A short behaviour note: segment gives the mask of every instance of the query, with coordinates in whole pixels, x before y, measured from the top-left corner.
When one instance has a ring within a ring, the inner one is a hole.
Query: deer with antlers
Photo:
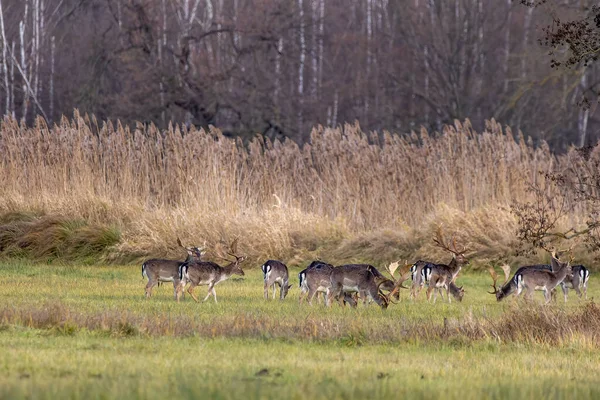
[[[193,290],[196,286],[203,285],[208,285],[208,292],[203,302],[207,300],[212,293],[216,304],[217,300],[216,292],[214,288],[217,284],[226,280],[234,274],[245,276],[244,272],[241,268],[240,265],[247,257],[237,255],[237,239],[235,239],[226,254],[236,259],[223,267],[213,262],[203,261],[194,261],[182,264],[179,270],[180,282],[176,290],[176,298],[178,302],[188,282],[190,285],[187,291],[196,302],[199,302],[198,298],[193,294]]]
[[[376,274],[381,275],[378,271],[376,273],[373,266],[364,264],[349,264],[333,268],[330,279],[331,285],[328,302],[330,304],[333,297],[342,305],[348,294],[353,293],[358,293],[364,296],[365,299],[370,299],[379,305],[382,309],[386,309],[388,305],[388,300],[386,296],[380,293],[380,289],[384,282],[380,280],[378,284],[376,280]]]
[[[145,261],[142,265],[142,276],[148,279],[148,282],[145,288],[145,296],[148,298],[152,296],[152,290],[154,286],[158,285],[162,282],[173,282],[174,292],[174,298],[177,299],[177,287],[180,282],[179,269],[182,264],[188,263],[194,261],[199,261],[206,252],[204,247],[186,247],[182,245],[181,240],[177,237],[177,244],[181,247],[185,249],[188,255],[185,261],[172,260],[166,259],[152,259]]]
[[[429,301],[433,292],[436,291],[441,294],[444,288],[449,302],[451,302],[451,294],[461,301],[464,294],[463,288],[455,286],[455,281],[459,273],[463,266],[468,264],[469,262],[465,255],[467,248],[463,247],[460,251],[457,247],[455,238],[452,241],[452,247],[446,242],[439,227],[436,231],[436,237],[432,239],[437,246],[453,254],[453,257],[449,264],[429,264],[422,266],[421,273],[421,278],[422,282],[428,285],[427,296]],[[434,294],[434,304],[437,297],[437,293]]]
[[[490,266],[489,271],[493,281],[492,287],[494,292],[487,292],[496,295],[497,301],[500,301],[514,293],[517,297],[525,290],[525,297],[531,299],[535,290],[539,290],[543,291],[547,305],[551,300],[552,292],[557,286],[561,284],[567,275],[571,273],[571,269],[570,262],[563,262],[559,261],[556,250],[551,250],[551,268],[549,271],[546,265],[539,265],[525,266],[518,269],[510,280],[510,266],[502,265],[506,281],[499,289],[496,285],[498,276],[494,269]]]

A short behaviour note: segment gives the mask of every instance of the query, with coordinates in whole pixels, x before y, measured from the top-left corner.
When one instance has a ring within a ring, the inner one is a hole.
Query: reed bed
[[[315,126],[309,142],[301,146],[291,141],[272,141],[258,135],[248,143],[223,136],[219,129],[188,129],[173,125],[162,132],[152,125],[124,126],[77,114],[49,128],[41,119],[31,128],[6,117],[0,127],[0,186],[1,232],[10,231],[13,221],[25,218],[65,217],[79,219],[93,229],[119,231],[117,245],[110,241],[103,261],[149,255],[176,255],[175,236],[197,243],[207,241],[209,245],[241,236],[241,248],[252,257],[304,258],[317,255],[344,259],[343,249],[362,243],[364,248],[381,248],[372,241],[383,241],[387,250],[376,255],[385,259],[417,255],[432,250],[426,243],[437,225],[473,244],[474,251],[492,258],[513,247],[515,222],[508,207],[515,201],[527,201],[532,194],[527,190],[533,182],[544,183],[543,173],[566,169],[574,165],[572,153],[555,156],[544,142],[538,145],[491,120],[481,134],[474,131],[467,119],[430,135],[425,129],[406,135],[378,132],[364,133],[357,124],[334,129]],[[584,222],[586,210],[574,209],[570,223]],[[25,247],[9,240],[0,251]],[[368,252],[358,255],[363,258],[372,255]],[[587,168],[578,160],[577,168]]]

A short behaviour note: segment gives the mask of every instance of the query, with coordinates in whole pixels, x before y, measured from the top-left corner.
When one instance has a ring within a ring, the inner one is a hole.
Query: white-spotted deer
[[[158,285],[162,282],[172,282],[174,289],[174,296],[177,300],[177,287],[180,281],[179,269],[182,264],[201,259],[206,252],[204,248],[194,247],[187,247],[183,246],[179,238],[176,239],[179,246],[184,248],[188,255],[185,261],[162,259],[152,259],[145,261],[142,265],[142,276],[148,279],[148,282],[145,288],[145,296],[148,298],[152,296],[152,290],[154,286]]]
[[[268,293],[269,287],[272,287],[273,293],[273,299],[275,299],[277,284],[280,288],[280,300],[284,300],[290,288],[288,270],[287,266],[282,262],[275,260],[267,260],[261,267],[264,277],[264,295],[265,299],[269,299]]]
[[[230,250],[227,254],[235,258],[231,263],[223,267],[213,262],[203,261],[194,261],[181,265],[179,272],[181,278],[176,290],[176,298],[178,302],[188,282],[190,285],[187,291],[196,302],[199,302],[198,298],[193,294],[193,290],[196,286],[203,285],[208,285],[208,292],[203,301],[206,301],[212,293],[216,304],[217,300],[216,292],[214,288],[217,284],[226,280],[233,274],[244,276],[244,272],[239,265],[244,261],[246,257],[236,255],[237,239],[231,245]]]

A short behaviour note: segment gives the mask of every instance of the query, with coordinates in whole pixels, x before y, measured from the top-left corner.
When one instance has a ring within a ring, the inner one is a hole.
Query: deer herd
[[[456,280],[463,266],[468,264],[466,247],[458,248],[454,239],[451,246],[445,239],[439,229],[433,240],[436,246],[452,254],[452,260],[446,265],[421,260],[400,267],[399,262],[395,262],[385,267],[389,277],[385,276],[371,264],[348,264],[335,267],[323,261],[314,261],[299,273],[300,305],[304,300],[311,304],[315,297],[321,294],[325,305],[330,306],[335,299],[340,305],[357,306],[360,299],[365,304],[373,302],[385,310],[391,302],[398,302],[401,288],[410,290],[410,297],[415,300],[422,288],[427,287],[426,294],[428,301],[436,301],[438,294],[444,299],[462,301],[466,291],[457,285]],[[237,239],[226,250],[228,264],[224,266],[202,259],[206,252],[205,247],[184,247],[178,237],[177,244],[186,250],[188,257],[183,261],[160,259],[150,259],[142,264],[142,277],[149,279],[145,289],[145,297],[151,297],[153,287],[165,282],[173,282],[174,300],[180,301],[186,291],[195,301],[199,301],[192,291],[198,286],[207,284],[208,290],[204,302],[212,295],[216,304],[217,300],[215,286],[235,274],[244,276],[241,264],[246,258],[237,254]],[[509,265],[501,265],[506,281],[497,287],[498,275],[492,266],[488,268],[493,281],[491,294],[499,301],[513,294],[518,298],[523,292],[526,299],[532,299],[534,290],[544,291],[545,303],[550,303],[557,286],[561,287],[566,302],[569,289],[574,289],[580,298],[587,297],[587,289],[590,273],[584,265],[571,266],[572,258],[568,261],[559,260],[561,252],[554,249],[547,249],[551,256],[551,265],[532,265],[520,267],[511,278]],[[284,300],[291,288],[288,267],[280,261],[268,260],[261,267],[264,280],[264,298],[269,299],[270,289],[274,300],[279,288],[279,299]],[[409,288],[403,284],[408,280],[413,281]],[[400,275],[398,279],[393,278],[396,271]]]

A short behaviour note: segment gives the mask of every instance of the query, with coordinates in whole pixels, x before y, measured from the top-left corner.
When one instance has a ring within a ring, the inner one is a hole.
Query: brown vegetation
[[[440,226],[470,248],[476,260],[510,257],[515,245],[516,222],[508,207],[514,202],[531,199],[530,183],[544,184],[545,173],[570,167],[570,155],[554,156],[545,145],[537,147],[491,120],[482,134],[473,131],[468,121],[445,127],[442,133],[431,135],[424,130],[406,137],[388,133],[363,133],[358,126],[345,125],[344,129],[314,128],[310,142],[301,147],[291,141],[273,142],[258,135],[248,144],[224,137],[216,128],[209,131],[173,127],[163,132],[151,125],[131,128],[77,116],[71,121],[63,119],[60,124],[49,128],[40,119],[35,127],[26,127],[6,118],[0,127],[0,186],[0,252],[12,255],[17,248],[36,258],[65,254],[48,244],[54,240],[74,241],[94,227],[104,232],[89,240],[96,243],[105,260],[120,260],[147,255],[178,255],[177,235],[192,243],[206,243],[209,248],[239,236],[241,250],[253,259],[275,257],[300,260],[318,256],[341,261],[366,259],[383,261],[420,256],[447,258],[432,246],[431,235]],[[577,225],[587,215],[580,205],[568,215],[570,226]],[[77,220],[76,235],[64,240],[64,225]],[[596,149],[589,159],[599,158]]]
[[[24,326],[29,328],[49,330],[58,334],[72,334],[82,329],[120,336],[144,335],[149,336],[197,336],[210,338],[221,337],[261,338],[295,340],[313,340],[320,341],[339,340],[373,344],[382,343],[426,342],[445,341],[467,344],[473,341],[490,340],[502,343],[515,342],[519,343],[556,345],[579,340],[591,345],[597,344],[600,339],[600,309],[593,301],[570,311],[554,307],[541,307],[533,303],[528,305],[518,304],[496,318],[476,317],[470,312],[459,318],[450,318],[440,322],[429,319],[411,320],[388,318],[378,319],[376,323],[362,324],[353,319],[343,318],[318,313],[307,318],[293,319],[282,319],[264,314],[237,313],[217,318],[209,322],[190,315],[144,315],[125,310],[112,310],[90,313],[74,310],[58,302],[37,306],[5,306],[0,309],[0,328],[9,330],[11,326]]]

